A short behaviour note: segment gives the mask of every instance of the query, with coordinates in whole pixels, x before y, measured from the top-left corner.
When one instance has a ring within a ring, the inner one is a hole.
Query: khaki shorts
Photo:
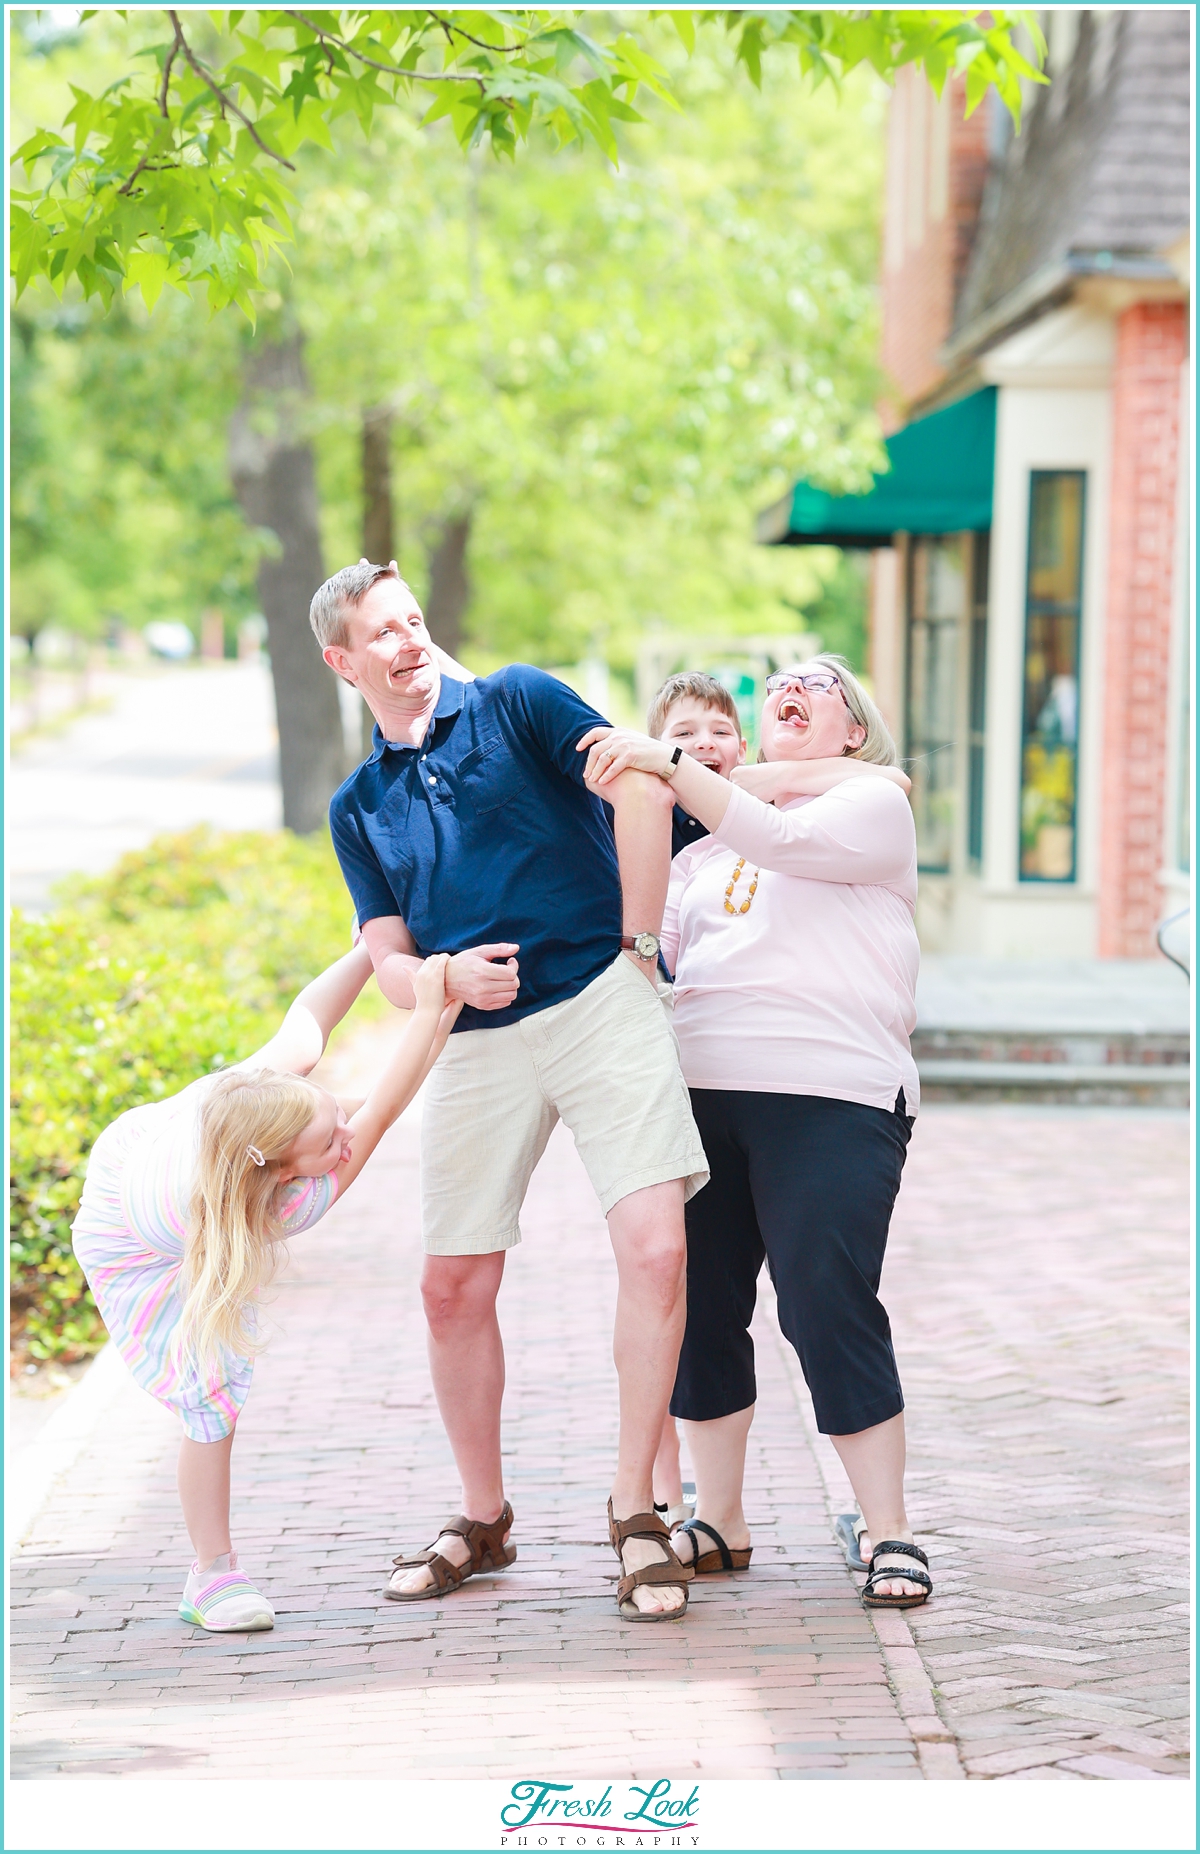
[[[504,1250],[520,1242],[519,1214],[531,1175],[559,1118],[570,1128],[604,1214],[633,1191],[682,1177],[689,1198],[707,1182],[709,1172],[680,1068],[666,985],[663,999],[623,955],[579,995],[510,1025],[453,1034],[428,1080],[421,1139],[422,1225],[425,1252],[438,1255],[476,1255]]]

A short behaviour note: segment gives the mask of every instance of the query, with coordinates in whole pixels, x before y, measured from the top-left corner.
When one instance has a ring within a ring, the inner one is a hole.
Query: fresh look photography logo
[[[536,1848],[699,1849],[699,1787],[661,1778],[640,1784],[581,1784],[528,1778],[515,1783],[500,1810],[500,1847],[507,1849]]]

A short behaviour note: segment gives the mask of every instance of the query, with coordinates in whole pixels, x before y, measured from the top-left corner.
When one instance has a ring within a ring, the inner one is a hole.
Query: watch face
[[[635,936],[634,949],[637,956],[642,959],[651,959],[656,958],[659,950],[659,940],[653,933],[645,932]]]

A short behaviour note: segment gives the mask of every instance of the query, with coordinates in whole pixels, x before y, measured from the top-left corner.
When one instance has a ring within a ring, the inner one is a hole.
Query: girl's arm
[[[820,796],[847,780],[859,777],[884,778],[895,784],[907,795],[911,788],[911,781],[901,769],[863,761],[850,756],[792,761],[778,761],[734,767],[730,775],[732,783],[764,802],[775,803],[805,796]]]
[[[385,1133],[409,1104],[441,1051],[460,1010],[462,1003],[445,1004],[446,955],[435,955],[426,960],[414,977],[415,1008],[398,1040],[386,1069],[348,1125],[354,1141],[350,1158],[335,1169],[339,1197],[353,1184]]]
[[[348,954],[339,959],[299,992],[274,1037],[239,1066],[307,1075],[320,1059],[332,1029],[344,1018],[374,970],[366,944],[361,943]]]

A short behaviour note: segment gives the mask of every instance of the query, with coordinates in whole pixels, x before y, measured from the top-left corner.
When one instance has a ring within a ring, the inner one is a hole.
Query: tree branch
[[[283,156],[269,147],[259,134],[253,122],[221,88],[213,77],[193,53],[184,36],[176,13],[168,9],[168,16],[176,32],[178,46],[183,52],[191,68],[219,101],[223,109],[228,109],[246,128],[256,145],[266,154],[292,172],[296,171],[294,165]]]
[[[160,114],[169,121],[169,108],[168,104],[169,84],[174,61],[183,41],[181,29],[177,20],[172,15],[174,26],[175,38],[164,62],[163,79],[159,99]]]
[[[170,121],[168,101],[170,77],[174,61],[182,43],[182,33],[177,19],[172,15],[175,37],[164,62],[162,83],[158,99],[160,116]],[[146,152],[124,184],[118,190],[118,196],[129,196],[136,180],[150,165],[150,151]]]
[[[506,56],[516,52],[523,52],[530,42],[529,37],[519,45],[494,47],[474,37],[452,21],[448,21],[443,15],[430,10],[429,15],[441,28],[447,39],[452,44],[454,35],[491,54],[499,53]]]
[[[344,40],[318,26],[299,11],[288,9],[288,16],[297,20],[324,44],[332,44],[345,53],[371,68],[385,73],[428,83],[459,82],[476,84],[482,92],[484,86],[483,79],[475,74],[450,72],[432,73],[391,65],[372,59]]]

